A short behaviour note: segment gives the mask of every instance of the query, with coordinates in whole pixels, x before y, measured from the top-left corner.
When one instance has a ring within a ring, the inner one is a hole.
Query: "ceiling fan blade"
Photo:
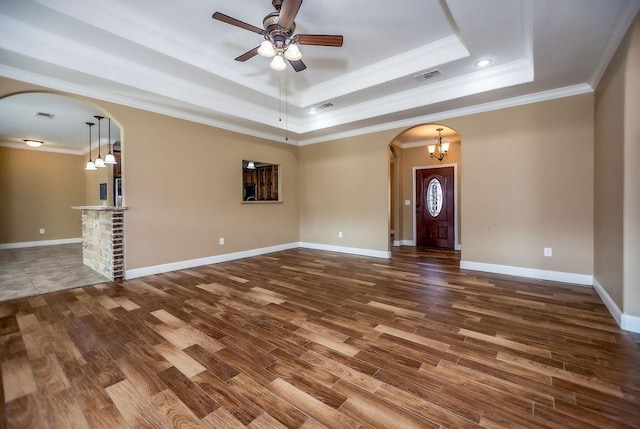
[[[302,0],[283,0],[283,2],[279,14],[278,25],[286,29],[291,29],[292,25],[293,27],[294,20],[302,3]]]
[[[301,45],[314,45],[318,46],[341,47],[343,44],[343,35],[321,35],[303,34],[299,34],[294,37],[294,43],[297,43]]]
[[[215,12],[212,17],[212,18],[228,24],[236,26],[240,28],[254,32],[259,34],[264,35],[265,31],[262,29],[249,24],[226,15],[219,12]]]
[[[244,62],[252,58],[258,54],[258,52],[259,46],[258,46],[235,58],[235,61]]]
[[[289,60],[290,63],[293,68],[296,72],[299,72],[306,69],[307,68],[303,61],[302,60],[298,60],[294,61]]]

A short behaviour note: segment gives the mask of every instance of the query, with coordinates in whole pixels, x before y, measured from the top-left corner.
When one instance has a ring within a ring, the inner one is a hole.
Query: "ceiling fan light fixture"
[[[270,68],[277,71],[282,71],[286,69],[287,67],[286,63],[283,58],[282,55],[278,54],[273,59],[270,64]]]
[[[285,58],[286,58],[291,61],[297,61],[301,59],[302,58],[302,54],[300,50],[297,45],[292,43],[292,44],[288,45],[288,46],[284,53]]]
[[[259,55],[270,58],[275,56],[276,55],[276,51],[272,43],[268,40],[264,40],[261,44],[257,51]]]

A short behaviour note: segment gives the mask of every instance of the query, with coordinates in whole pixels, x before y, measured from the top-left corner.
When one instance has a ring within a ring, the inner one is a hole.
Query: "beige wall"
[[[443,125],[455,129],[461,136],[461,206],[462,258],[467,261],[591,275],[593,271],[593,94],[588,94],[441,121]],[[387,193],[388,181],[387,146],[403,129],[301,147],[300,152],[301,202],[301,240],[332,245],[379,249],[386,249],[388,213]],[[409,209],[403,208],[403,239],[412,234]],[[400,162],[405,182],[412,164],[402,152]],[[543,257],[543,247],[553,247],[553,258]],[[346,232],[345,239],[339,240],[336,233],[341,230]]]
[[[396,133],[391,131],[300,147],[300,240],[304,242],[382,251],[389,251],[389,228],[388,199],[389,173],[388,146]],[[343,238],[338,238],[338,232],[343,232]]]
[[[640,233],[640,193],[637,188],[640,181],[640,120],[640,34],[640,17],[636,17],[635,22],[624,39],[596,90],[595,119],[595,253],[595,278],[624,314],[636,317],[640,316]]]
[[[594,256],[594,277],[607,291],[609,295],[622,310],[624,301],[623,286],[623,211],[624,173],[624,71],[621,64],[624,60],[623,56],[617,55],[598,85],[595,96],[595,168],[594,237],[595,241]]]
[[[456,130],[462,136],[462,228],[464,235],[462,242],[462,259],[467,261],[590,275],[593,271],[593,94],[586,94],[452,119],[444,123]],[[553,248],[553,258],[543,257],[543,247]]]
[[[625,238],[624,250],[625,270],[624,280],[625,284],[625,297],[624,310],[625,314],[640,317],[640,176],[640,37],[640,15],[638,15],[629,34],[629,50],[626,67],[625,126],[625,168],[625,218],[624,222]]]
[[[128,270],[290,243],[298,242],[298,200],[297,147],[242,135],[203,125],[122,106],[105,103],[106,111],[118,120],[123,132],[124,202],[128,209],[125,215],[126,244],[126,262]],[[281,165],[283,204],[242,204],[242,159],[261,161]],[[219,245],[219,238],[225,238],[225,245]]]
[[[79,211],[70,209],[75,205],[82,205],[84,201],[84,173],[81,156],[31,150],[0,147],[0,244],[17,243],[34,241],[68,239],[81,237],[81,219]],[[45,229],[45,235],[39,233],[40,227]]]
[[[123,171],[125,203],[129,208],[125,215],[126,240],[125,245],[127,270],[297,242],[299,237],[298,208],[298,147],[272,142],[123,106],[80,97],[76,97],[98,106],[120,126],[122,131]],[[281,165],[283,204],[241,204],[242,186],[241,159],[257,160]],[[8,79],[0,78],[0,97],[20,92],[48,89]],[[94,185],[83,186],[85,156],[75,169],[80,176],[80,199],[93,192]],[[75,200],[63,203],[66,208],[79,203]],[[225,245],[219,245],[220,237],[225,238]]]

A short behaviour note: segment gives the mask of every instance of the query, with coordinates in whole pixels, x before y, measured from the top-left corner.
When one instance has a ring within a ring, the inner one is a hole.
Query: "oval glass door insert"
[[[432,217],[437,217],[440,213],[442,209],[443,203],[443,189],[440,182],[437,178],[432,178],[429,183],[427,187],[426,194],[426,205],[429,212]]]

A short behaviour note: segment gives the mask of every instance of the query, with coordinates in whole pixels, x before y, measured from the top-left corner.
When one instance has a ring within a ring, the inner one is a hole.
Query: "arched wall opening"
[[[44,91],[25,91],[8,94],[0,99],[0,249],[40,249],[44,259],[55,251],[54,246],[80,245],[82,234],[81,212],[71,208],[75,206],[115,205],[115,178],[122,178],[122,132],[119,121],[114,118],[109,122],[110,114],[101,107],[89,101],[62,94]],[[119,163],[90,171],[84,170],[90,156],[93,161],[100,155],[103,160],[110,150],[115,155]],[[73,281],[60,283],[61,288],[82,286],[99,282],[96,277],[77,275]],[[66,256],[64,250],[72,247],[68,246],[56,254],[71,264],[82,263],[82,253],[70,252]],[[43,142],[39,147],[30,147],[24,142],[28,139]],[[102,116],[100,133],[98,133],[98,120],[93,116]],[[86,122],[93,122],[91,137]],[[91,140],[91,154],[89,150],[89,140]],[[57,258],[48,257],[51,262]],[[39,277],[53,277],[47,274]]]
[[[416,171],[440,167],[453,167],[454,171],[455,205],[455,240],[454,246],[458,251],[461,247],[461,167],[461,136],[456,130],[443,124],[435,123],[430,123],[412,127],[398,134],[389,144],[389,168],[390,188],[389,196],[390,229],[393,233],[392,246],[416,246]],[[431,157],[427,146],[437,144],[438,128],[442,128],[441,134],[443,142],[449,143],[449,149],[446,156],[441,160]]]

